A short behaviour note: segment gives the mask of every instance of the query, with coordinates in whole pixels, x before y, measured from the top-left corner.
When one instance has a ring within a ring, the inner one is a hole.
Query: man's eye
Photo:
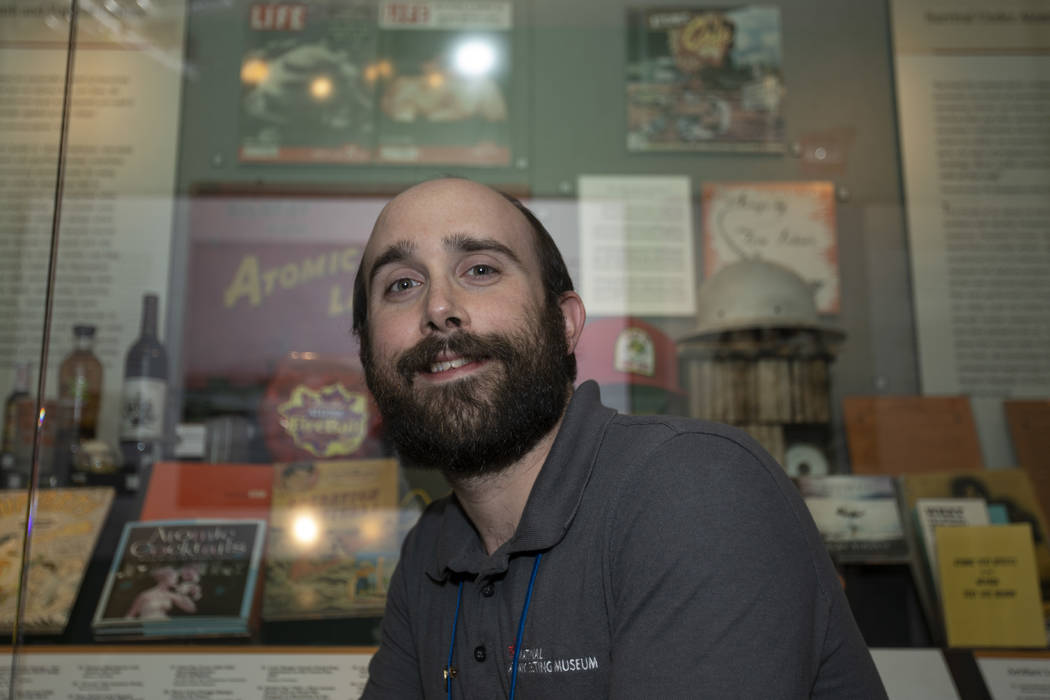
[[[414,287],[418,286],[419,282],[409,278],[402,278],[393,282],[388,288],[388,292],[395,293],[406,291]]]
[[[492,276],[498,273],[498,270],[490,265],[486,264],[474,264],[468,270],[468,275],[475,277],[485,277]]]

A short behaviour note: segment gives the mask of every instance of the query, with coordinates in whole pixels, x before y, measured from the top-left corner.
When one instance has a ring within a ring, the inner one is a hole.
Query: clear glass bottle
[[[59,398],[69,403],[72,411],[73,431],[73,438],[78,440],[95,439],[101,396],[103,369],[102,364],[93,352],[96,328],[92,325],[79,324],[74,326],[74,349],[61,363],[59,369]]]
[[[128,490],[137,490],[152,464],[162,457],[168,372],[168,362],[165,349],[157,337],[158,296],[152,293],[144,295],[143,299],[140,335],[129,349],[126,356],[121,408],[120,443],[124,466],[125,486]]]

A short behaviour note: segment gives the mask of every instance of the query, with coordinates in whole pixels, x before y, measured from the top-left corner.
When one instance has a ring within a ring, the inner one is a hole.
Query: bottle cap
[[[94,337],[97,328],[93,325],[87,324],[78,324],[73,327],[75,337]]]

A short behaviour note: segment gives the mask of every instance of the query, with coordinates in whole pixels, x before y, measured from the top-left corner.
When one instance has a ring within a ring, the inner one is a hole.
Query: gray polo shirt
[[[536,481],[515,535],[490,557],[454,496],[431,504],[407,538],[390,589],[380,649],[372,660],[364,699],[446,698],[443,669],[448,663],[454,628],[452,697],[485,700],[508,697],[515,640],[537,554],[542,552],[525,621],[516,692],[518,700],[560,698],[883,698],[887,697],[806,506],[780,467],[746,434],[722,425],[663,416],[626,417],[600,404],[597,384],[588,381],[577,388],[551,452]]]

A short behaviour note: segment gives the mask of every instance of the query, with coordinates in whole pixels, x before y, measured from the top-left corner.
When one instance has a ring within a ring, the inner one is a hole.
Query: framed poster
[[[419,0],[412,2],[379,0],[379,93],[377,161],[387,163],[505,166],[511,163],[511,121],[510,117],[512,4],[506,0]]]
[[[784,126],[782,103],[785,89],[781,66],[780,8],[765,6],[743,6],[732,8],[634,8],[628,10],[627,71],[626,80],[627,114],[627,146],[629,151],[726,151],[783,152]]]
[[[813,287],[817,310],[822,313],[837,313],[840,306],[836,224],[833,185],[829,182],[772,182],[768,183],[707,183],[702,188],[703,218],[703,260],[705,278],[728,264],[742,259],[757,258],[780,264],[794,271]]]

